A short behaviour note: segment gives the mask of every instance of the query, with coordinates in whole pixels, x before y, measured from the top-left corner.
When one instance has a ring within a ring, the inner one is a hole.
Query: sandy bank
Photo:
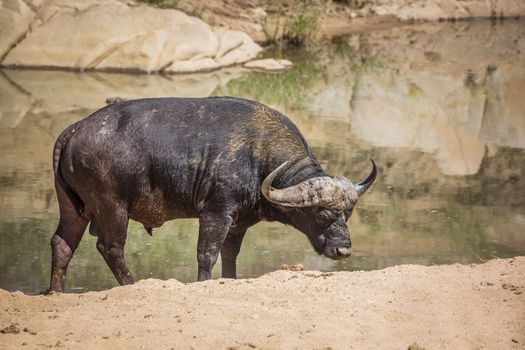
[[[248,349],[252,348],[347,349],[405,349],[415,343],[426,349],[517,349],[525,346],[525,256],[512,259],[500,259],[477,265],[452,265],[431,267],[407,265],[393,267],[378,271],[325,273],[310,271],[276,271],[256,279],[236,280],[216,280],[185,285],[175,280],[143,280],[132,286],[114,288],[108,291],[45,296],[28,296],[19,292],[11,293],[0,290],[0,326],[7,334],[0,334],[0,349],[11,349],[49,347],[90,349],[217,348]]]

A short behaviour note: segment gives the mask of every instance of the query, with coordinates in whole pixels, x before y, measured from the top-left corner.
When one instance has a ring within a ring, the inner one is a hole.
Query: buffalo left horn
[[[356,185],[355,184],[355,189],[357,193],[358,196],[361,196],[372,184],[375,180],[377,175],[377,170],[375,162],[371,159],[369,160],[372,162],[373,168],[371,174],[364,180]]]
[[[276,189],[271,186],[274,179],[287,164],[287,161],[275,169],[266,177],[261,186],[261,191],[265,198],[271,202],[282,206],[291,207],[299,207],[320,206],[336,210],[343,210],[352,208],[357,200],[358,196],[353,184],[347,179],[343,177],[336,177],[332,178],[327,176],[315,177],[304,181],[296,185],[281,189]]]

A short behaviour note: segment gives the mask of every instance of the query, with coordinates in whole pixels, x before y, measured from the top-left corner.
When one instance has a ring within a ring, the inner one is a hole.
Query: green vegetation
[[[286,21],[285,22],[283,34],[283,39],[293,45],[301,45],[315,40],[316,33],[319,25],[319,21],[322,11],[321,6],[312,1],[299,1],[295,3],[295,15]]]
[[[411,83],[409,86],[408,96],[413,99],[420,99],[424,97],[424,91],[416,84],[415,83]]]
[[[226,86],[220,86],[212,95],[226,95],[237,96],[256,100],[268,104],[282,106],[289,110],[297,110],[304,107],[305,100],[312,96],[312,88],[317,84],[321,84],[325,81],[329,80],[334,71],[333,67],[338,67],[340,74],[350,77],[366,72],[377,70],[383,66],[380,60],[372,56],[363,56],[357,52],[344,39],[328,44],[322,44],[315,47],[311,46],[295,48],[287,48],[285,56],[281,47],[277,46],[272,50],[267,50],[264,56],[289,59],[295,64],[291,69],[277,74],[262,72],[251,72],[244,74],[242,78],[230,81]]]
[[[291,0],[288,8],[276,10],[263,18],[261,22],[266,38],[267,43],[272,44],[276,43],[281,45],[286,44],[297,46],[308,45],[315,42],[318,30],[320,19],[325,6],[324,2],[317,0]],[[206,5],[186,3],[184,5],[181,0],[140,0],[144,3],[161,8],[176,8],[192,16],[202,18],[206,9]]]
[[[303,100],[311,86],[316,81],[321,79],[323,71],[321,66],[315,64],[317,58],[314,53],[304,50],[297,50],[293,55],[294,68],[279,74],[271,74],[260,72],[252,72],[246,75],[244,79],[230,81],[226,86],[220,87],[212,94],[217,95],[225,95],[240,96],[257,100],[268,104],[284,106],[288,108],[297,109],[301,107]]]
[[[287,44],[296,46],[307,45],[316,41],[320,18],[323,12],[323,3],[313,0],[294,0],[286,14],[280,11],[267,16],[263,19],[261,24],[268,43]]]
[[[151,5],[157,6],[163,8],[176,8],[180,0],[141,0],[141,1]]]
[[[334,3],[336,3],[348,6],[355,9],[360,9],[364,7],[368,1],[366,0],[333,0]]]

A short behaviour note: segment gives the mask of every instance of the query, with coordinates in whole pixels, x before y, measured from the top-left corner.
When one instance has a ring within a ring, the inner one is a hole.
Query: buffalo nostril
[[[350,256],[352,252],[352,249],[349,247],[337,247],[336,250],[337,254],[341,256]]]

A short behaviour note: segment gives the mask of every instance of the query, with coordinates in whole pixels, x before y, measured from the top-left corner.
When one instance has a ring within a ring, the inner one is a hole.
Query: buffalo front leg
[[[227,235],[233,220],[229,215],[212,214],[206,213],[199,218],[199,232],[197,252],[198,268],[198,281],[202,281],[211,279],[213,267],[217,261],[218,255],[221,250],[224,241]]]
[[[236,263],[237,257],[239,253],[241,245],[247,229],[246,228],[240,229],[236,229],[232,228],[225,238],[221,251],[222,271],[222,278],[237,278],[236,267]]]
[[[124,251],[127,235],[128,215],[124,210],[119,207],[116,210],[108,212],[115,214],[111,217],[96,217],[97,223],[98,237],[96,246],[114,275],[120,285],[130,284],[134,284],[134,279],[125,262],[124,255]]]

